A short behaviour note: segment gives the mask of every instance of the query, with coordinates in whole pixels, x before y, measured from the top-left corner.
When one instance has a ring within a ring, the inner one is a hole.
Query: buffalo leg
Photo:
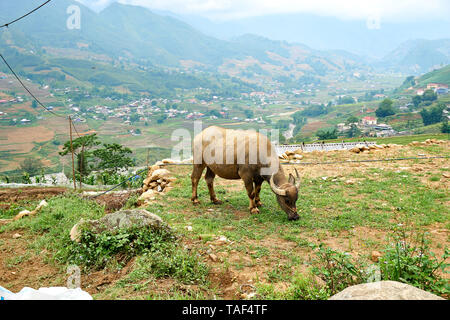
[[[255,192],[254,188],[253,179],[250,174],[247,174],[244,172],[239,171],[239,174],[243,181],[244,181],[245,187],[246,188],[249,199],[249,209],[252,214],[256,214],[260,212],[256,205],[255,200]]]
[[[205,165],[203,164],[194,164],[193,167],[193,171],[191,175],[192,191],[192,196],[191,201],[192,201],[194,205],[199,204],[198,196],[197,194],[198,184],[203,172]]]
[[[255,203],[257,207],[261,207],[262,205],[260,198],[260,196],[261,186],[264,180],[262,177],[260,178],[256,178],[254,179],[255,189]]]
[[[215,174],[208,166],[206,171],[205,178],[208,188],[210,196],[211,201],[215,204],[222,204],[222,201],[218,200],[215,193],[213,184],[215,176]]]

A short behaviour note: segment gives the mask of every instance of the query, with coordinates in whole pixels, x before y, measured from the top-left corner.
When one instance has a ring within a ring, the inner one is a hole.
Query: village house
[[[365,117],[364,117],[359,121],[361,121],[361,125],[366,126],[372,126],[377,124],[377,119],[373,117],[367,116]]]
[[[444,88],[448,89],[448,85],[440,83],[431,83],[427,84],[427,89],[430,89],[434,90],[438,88]]]

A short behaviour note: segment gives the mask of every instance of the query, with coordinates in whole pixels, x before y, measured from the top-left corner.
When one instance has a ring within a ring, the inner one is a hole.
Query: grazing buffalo
[[[289,220],[295,220],[299,218],[296,207],[300,179],[296,169],[297,180],[291,173],[287,179],[272,144],[266,136],[255,131],[234,130],[211,126],[195,136],[193,143],[193,171],[191,176],[192,186],[192,204],[198,204],[197,188],[205,166],[207,169],[205,178],[209,191],[211,201],[215,204],[223,203],[216,197],[213,182],[216,175],[225,179],[243,179],[250,202],[249,209],[252,214],[260,213],[258,208],[262,205],[259,195],[262,183],[266,181],[270,184],[271,190],[275,193],[278,203],[287,214]]]

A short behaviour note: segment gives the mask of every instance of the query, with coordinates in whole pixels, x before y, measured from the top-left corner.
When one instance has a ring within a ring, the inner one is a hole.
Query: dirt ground
[[[11,203],[16,202],[22,200],[38,200],[47,199],[50,197],[58,195],[65,193],[68,189],[60,187],[25,187],[23,188],[4,188],[0,189],[0,202],[6,202]]]

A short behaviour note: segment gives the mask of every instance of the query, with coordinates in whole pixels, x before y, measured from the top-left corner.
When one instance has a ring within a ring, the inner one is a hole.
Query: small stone
[[[346,180],[345,183],[347,185],[351,185],[355,184],[355,181],[350,179],[348,180]]]
[[[187,231],[192,231],[193,230],[192,226],[187,226],[185,227]]]
[[[16,233],[11,237],[14,239],[16,239],[22,237],[22,235],[18,233]]]
[[[450,173],[445,172],[441,175],[443,175],[443,177],[448,178],[450,178]]]
[[[379,258],[383,255],[378,251],[372,251],[371,256],[371,260],[374,262],[378,262],[379,260]]]
[[[209,257],[213,262],[217,262],[218,258],[216,255],[211,253],[210,255],[209,253]]]

